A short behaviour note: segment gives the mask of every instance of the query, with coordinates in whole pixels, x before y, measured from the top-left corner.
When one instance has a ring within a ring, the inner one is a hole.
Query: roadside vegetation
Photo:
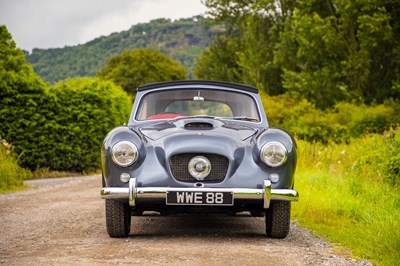
[[[292,204],[292,219],[298,220],[300,225],[315,231],[317,235],[326,237],[330,241],[336,244],[339,253],[351,254],[357,258],[363,258],[380,265],[396,265],[400,259],[400,206],[400,132],[398,126],[400,125],[399,104],[389,101],[385,104],[367,106],[342,102],[329,109],[322,111],[316,108],[306,100],[298,101],[286,96],[269,96],[263,95],[262,99],[268,116],[270,125],[283,127],[295,135],[298,145],[298,162],[295,185],[300,194],[300,202]]]
[[[12,151],[11,145],[6,141],[0,137],[0,193],[2,193],[19,190],[24,188],[23,181],[32,177],[32,173],[31,172],[20,167],[17,162],[17,159]]]
[[[298,141],[299,157],[295,185],[300,194],[300,202],[292,204],[292,218],[298,220],[301,226],[314,230],[318,235],[326,237],[340,248],[349,249],[351,254],[358,258],[368,259],[375,264],[384,265],[396,265],[400,259],[400,199],[400,135],[400,131],[390,131],[383,135],[377,134],[364,136],[341,144],[331,143],[327,145],[319,142]]]

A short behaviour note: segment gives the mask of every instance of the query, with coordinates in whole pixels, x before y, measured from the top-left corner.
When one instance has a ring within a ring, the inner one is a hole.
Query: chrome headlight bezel
[[[271,167],[278,167],[284,164],[286,161],[288,157],[288,153],[287,148],[281,143],[276,141],[272,141],[263,145],[261,149],[260,156],[261,160],[267,165]]]
[[[138,149],[135,144],[129,141],[120,141],[113,145],[112,149],[111,150],[111,155],[113,162],[119,166],[124,167],[128,167],[132,165],[137,161],[138,157]]]

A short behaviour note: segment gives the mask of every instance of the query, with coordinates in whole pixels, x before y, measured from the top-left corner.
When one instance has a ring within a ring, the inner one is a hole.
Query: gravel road
[[[296,222],[292,222],[291,232],[287,238],[282,240],[270,239],[264,235],[264,218],[241,215],[236,217],[207,215],[199,216],[178,216],[162,217],[152,214],[140,217],[133,217],[131,234],[129,238],[116,239],[108,237],[105,228],[104,202],[99,195],[101,176],[87,176],[61,179],[28,181],[30,185],[38,186],[25,191],[0,195],[0,265],[108,265],[112,264],[125,265],[196,265],[372,265],[365,261],[357,261],[335,254],[330,244],[314,236],[311,232],[298,226]]]

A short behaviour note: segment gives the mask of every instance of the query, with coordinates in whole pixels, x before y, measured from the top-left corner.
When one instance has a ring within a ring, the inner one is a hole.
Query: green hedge
[[[32,170],[44,167],[54,170],[85,171],[94,168],[100,168],[100,149],[101,143],[106,133],[114,127],[121,125],[127,121],[132,104],[131,98],[119,87],[108,81],[90,78],[83,78],[62,82],[48,89],[39,90],[34,93],[25,93],[17,89],[16,93],[3,99],[3,103],[7,102],[2,111],[2,120],[0,132],[10,142],[14,145],[15,151],[19,156],[19,164]]]
[[[127,122],[132,105],[132,100],[122,89],[111,82],[90,78],[81,78],[58,83],[50,89],[50,96],[53,100],[50,108],[52,117],[43,130],[47,133],[41,137],[46,144],[49,155],[47,162],[52,169],[63,170],[83,171],[93,168],[99,168],[100,164],[100,157],[99,152],[102,141],[109,130],[115,127]]]
[[[0,26],[0,124],[0,135],[13,145],[17,154],[21,160],[28,157],[32,149],[31,147],[36,145],[38,137],[40,136],[40,130],[46,123],[46,111],[48,104],[47,90],[46,86],[34,72],[31,66],[25,63],[25,57],[22,51],[16,48],[16,46],[5,26]]]

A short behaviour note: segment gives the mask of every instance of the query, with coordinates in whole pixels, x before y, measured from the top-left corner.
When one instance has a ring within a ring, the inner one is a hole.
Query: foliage
[[[17,190],[24,187],[23,184],[23,180],[31,178],[32,174],[28,171],[23,169],[17,164],[17,160],[12,152],[12,149],[10,144],[0,137],[0,193],[4,193],[4,192]]]
[[[14,151],[18,156],[18,163],[33,170],[42,167],[47,167],[51,170],[87,171],[92,168],[98,168],[100,163],[98,148],[106,133],[114,127],[122,124],[127,121],[131,107],[131,99],[122,89],[111,82],[87,78],[83,79],[69,80],[48,88],[34,72],[30,65],[26,64],[23,52],[17,48],[6,28],[2,26],[0,32],[0,135],[13,144]]]
[[[333,107],[324,111],[317,108],[307,100],[303,99],[298,100],[287,95],[268,96],[261,92],[263,104],[267,114],[270,125],[282,127],[290,132],[300,139],[312,142],[317,141],[327,143],[332,141],[337,143],[349,141],[350,139],[362,136],[369,133],[382,133],[395,127],[400,125],[400,117],[398,116],[400,104],[395,102],[388,102],[384,104],[368,106],[364,104],[357,105],[345,102],[339,102]]]
[[[47,119],[47,111],[43,107],[49,104],[45,85],[36,75],[30,65],[26,64],[23,52],[19,49],[17,49],[15,44],[7,30],[4,26],[0,26],[0,125],[0,135],[9,141],[14,145],[15,151],[20,157],[20,162],[24,161],[24,159],[34,155],[33,151],[33,147],[40,144],[38,141],[42,134],[41,129],[45,126]]]
[[[208,50],[202,53],[196,66],[194,72],[197,78],[206,79],[215,79],[215,75],[220,80],[244,83],[253,85],[273,96],[283,92],[281,84],[281,70],[274,65],[274,47],[279,38],[278,21],[281,20],[282,12],[286,12],[286,7],[276,5],[271,1],[252,1],[236,0],[232,1],[218,0],[206,0],[205,3],[209,9],[208,13],[215,19],[216,23],[222,23],[226,29],[218,38],[214,38]],[[214,74],[223,72],[223,74]]]
[[[400,141],[400,132],[393,131],[386,135],[370,135],[355,139],[351,139],[348,144],[324,144],[317,142],[311,143],[303,141],[298,141],[299,154],[296,181],[296,188],[301,195],[298,203],[292,205],[292,217],[299,221],[301,225],[316,231],[320,235],[327,236],[329,240],[350,249],[353,255],[359,257],[370,260],[375,264],[384,265],[396,265],[400,259],[398,251],[400,247],[400,222],[398,218],[400,214],[400,188],[399,183],[395,184],[385,174],[388,168],[388,160],[394,162],[393,158],[398,157]],[[400,165],[398,159],[396,166],[389,164],[389,169],[399,169]]]
[[[197,79],[216,80],[236,82],[241,82],[241,73],[238,66],[238,60],[237,51],[242,49],[241,46],[241,38],[227,38],[222,35],[216,37],[210,45],[208,50],[204,51],[201,56],[198,60],[198,62],[193,71]]]
[[[50,94],[53,98],[52,115],[51,120],[47,122],[43,129],[43,142],[47,143],[46,151],[42,151],[44,162],[39,159],[34,160],[42,166],[47,166],[54,170],[61,170],[84,171],[99,167],[100,161],[98,149],[94,147],[100,147],[103,139],[107,132],[113,128],[122,124],[127,121],[131,108],[131,100],[125,92],[111,82],[90,78],[83,78],[79,79],[73,79],[58,83],[51,88]]]
[[[370,103],[374,101],[382,102],[386,98],[399,96],[392,93],[391,88],[395,73],[391,68],[400,64],[396,50],[399,44],[394,37],[394,31],[390,24],[391,16],[379,2],[374,0],[367,1],[363,0],[352,1],[344,0],[336,0],[323,5],[318,1],[300,1],[294,15],[286,21],[285,29],[282,33],[282,41],[278,46],[276,60],[284,68],[283,85],[291,94],[304,96],[321,108],[334,105],[337,101],[354,99]],[[291,46],[296,47],[286,49]]]
[[[8,104],[4,109],[8,114],[15,114],[15,120],[6,122],[2,127],[7,127],[7,138],[14,144],[16,153],[20,154],[19,164],[32,170],[45,167],[51,170],[84,171],[99,167],[100,161],[98,150],[94,147],[100,147],[102,140],[107,132],[114,127],[122,124],[127,121],[131,107],[131,100],[123,90],[110,82],[87,78],[67,81],[56,85],[41,95],[39,103],[35,102],[32,108],[22,108]],[[13,97],[4,98],[9,102],[16,101]],[[21,92],[16,98],[23,95]],[[24,117],[30,117],[29,121]]]
[[[32,53],[27,55],[27,59],[32,65],[36,72],[41,76],[43,80],[53,83],[67,78],[80,77],[95,76],[99,68],[105,65],[107,60],[112,57],[126,51],[138,48],[149,48],[161,51],[161,52],[182,64],[189,71],[189,77],[192,77],[191,71],[196,61],[196,59],[203,49],[207,47],[211,39],[219,29],[219,25],[208,24],[206,19],[197,16],[191,18],[172,21],[168,19],[160,19],[154,20],[148,23],[143,23],[132,26],[129,30],[97,38],[84,44],[80,45],[61,48],[45,49],[33,49]]]
[[[201,55],[196,69],[215,69],[215,72],[237,73],[234,81],[231,76],[222,76],[223,80],[249,83],[256,86],[271,95],[281,94],[287,92],[298,98],[305,98],[320,109],[329,108],[342,101],[365,103],[381,103],[391,98],[400,98],[400,30],[399,15],[400,5],[398,1],[360,0],[353,1],[343,0],[322,1],[310,0],[297,1],[257,0],[248,1],[242,0],[205,0],[210,16],[226,27],[224,39],[225,43],[240,41],[236,51],[232,52],[227,45],[219,45],[220,39],[215,39],[208,50]],[[205,71],[197,72],[198,77],[205,78],[213,77],[213,73]],[[221,54],[230,55],[229,61],[224,57],[217,57]],[[217,62],[210,59],[223,60]]]
[[[0,135],[12,143],[16,153],[19,157],[18,163],[24,167],[35,169],[41,167],[48,167],[54,170],[69,170],[82,171],[99,166],[98,150],[92,147],[100,147],[102,138],[112,128],[126,121],[131,107],[131,101],[123,91],[110,82],[93,79],[71,80],[60,84],[49,90],[26,62],[23,52],[17,48],[6,28],[2,26],[0,31]]]
[[[152,82],[175,80],[184,80],[187,76],[186,70],[179,64],[160,52],[149,49],[133,49],[135,50],[125,52],[110,58],[106,66],[101,69],[98,76],[102,78],[102,79],[111,80],[116,84],[121,86],[125,91],[132,95],[135,95],[137,87],[144,84]]]

